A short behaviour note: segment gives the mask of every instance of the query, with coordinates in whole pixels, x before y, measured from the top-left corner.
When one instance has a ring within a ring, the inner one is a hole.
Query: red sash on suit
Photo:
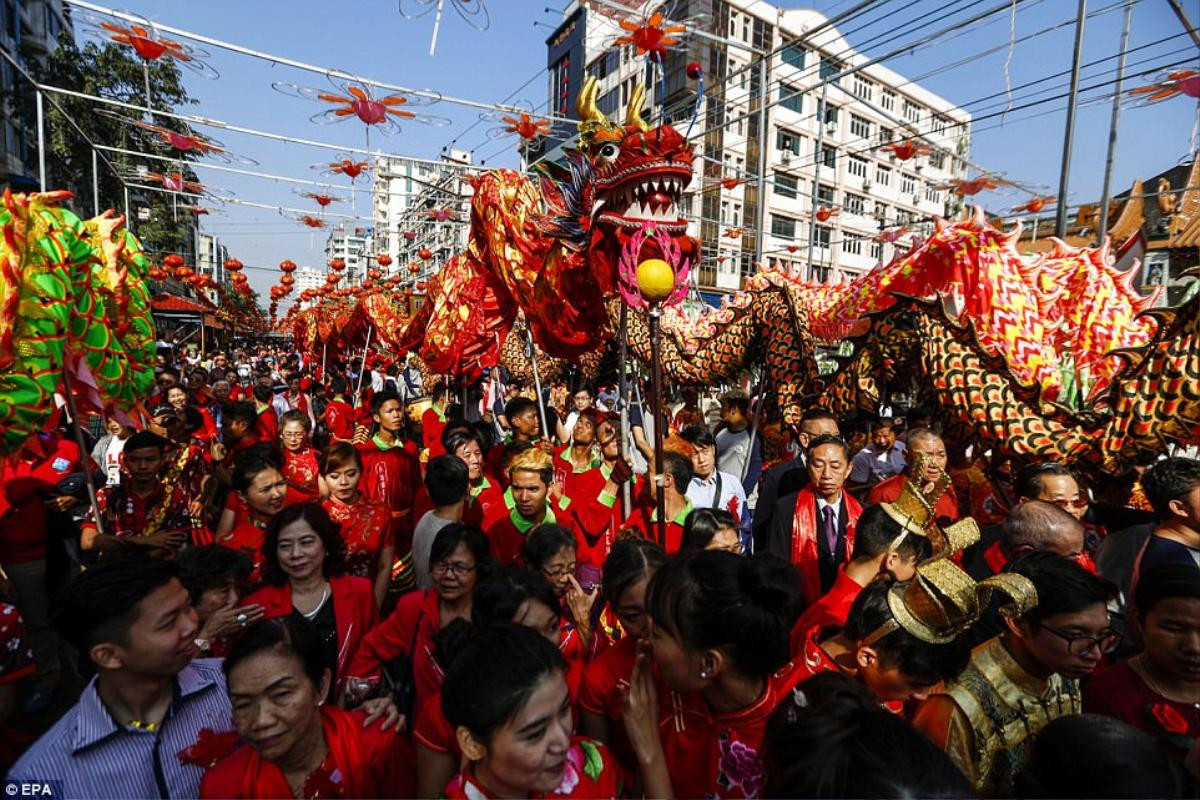
[[[815,492],[811,484],[798,491],[793,521],[791,549],[791,561],[797,568],[803,579],[802,593],[806,604],[810,605],[818,600],[823,594],[820,581],[817,508]],[[845,524],[845,551],[839,555],[838,567],[845,565],[853,548],[856,523],[862,512],[862,506],[851,496],[843,491],[844,513],[848,514]]]

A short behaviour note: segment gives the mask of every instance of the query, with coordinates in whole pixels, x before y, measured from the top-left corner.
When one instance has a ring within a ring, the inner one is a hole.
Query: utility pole
[[[1101,246],[1106,234],[1110,202],[1110,188],[1118,134],[1118,127],[1123,89],[1123,85],[1134,0],[1126,0],[1124,11],[1123,26],[1112,109],[1106,161],[1103,183],[1101,206],[1096,241],[1097,246]],[[1065,204],[1065,198],[1059,198],[1059,205]]]
[[[808,235],[807,261],[808,267],[808,279],[812,280],[814,273],[813,260],[816,225],[816,217],[818,194],[818,186],[824,155],[824,137],[826,126],[826,117],[828,82],[822,84],[822,89],[817,111],[818,127],[818,135],[816,143],[816,155],[812,189],[810,195],[810,221]]]
[[[1069,177],[1075,119],[1078,102],[1078,94],[1084,27],[1087,5],[1087,0],[1079,0],[1076,22],[1072,68],[1064,135],[1064,141],[1056,213],[1055,237],[1065,239],[1067,216]]]

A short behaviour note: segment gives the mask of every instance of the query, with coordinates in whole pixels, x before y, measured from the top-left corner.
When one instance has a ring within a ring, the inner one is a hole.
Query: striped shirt
[[[197,798],[203,767],[181,764],[178,753],[194,744],[202,727],[221,732],[232,729],[231,711],[219,658],[195,660],[176,677],[175,696],[163,724],[155,732],[119,727],[99,697],[95,678],[88,686],[77,703],[24,754],[8,774],[7,781],[56,782],[55,797],[70,798]]]

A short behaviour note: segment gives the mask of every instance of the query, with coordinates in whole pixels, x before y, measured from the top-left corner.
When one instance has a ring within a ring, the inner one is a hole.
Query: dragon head
[[[620,253],[627,240],[649,222],[669,233],[680,247],[682,257],[695,260],[698,245],[687,234],[687,219],[680,213],[680,201],[693,176],[694,152],[684,137],[667,124],[653,128],[640,116],[646,90],[639,84],[628,101],[624,124],[613,123],[597,106],[598,85],[595,77],[588,77],[575,103],[579,117],[580,144],[570,166],[570,175],[565,181],[543,182],[544,194],[551,202],[545,233],[565,240],[577,251],[586,251],[587,267],[605,296],[615,291]],[[656,243],[649,239],[642,249],[642,258],[661,257]]]

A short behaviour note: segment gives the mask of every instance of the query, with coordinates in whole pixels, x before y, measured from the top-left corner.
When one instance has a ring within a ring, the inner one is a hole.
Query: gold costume
[[[984,796],[1012,796],[1014,778],[1026,762],[1033,737],[1052,720],[1068,714],[1081,713],[1080,695],[1077,682],[1055,674],[1045,681],[1032,676],[1019,666],[1003,645],[1001,636],[975,647],[968,666],[958,678],[920,707],[913,722],[941,746]]]

